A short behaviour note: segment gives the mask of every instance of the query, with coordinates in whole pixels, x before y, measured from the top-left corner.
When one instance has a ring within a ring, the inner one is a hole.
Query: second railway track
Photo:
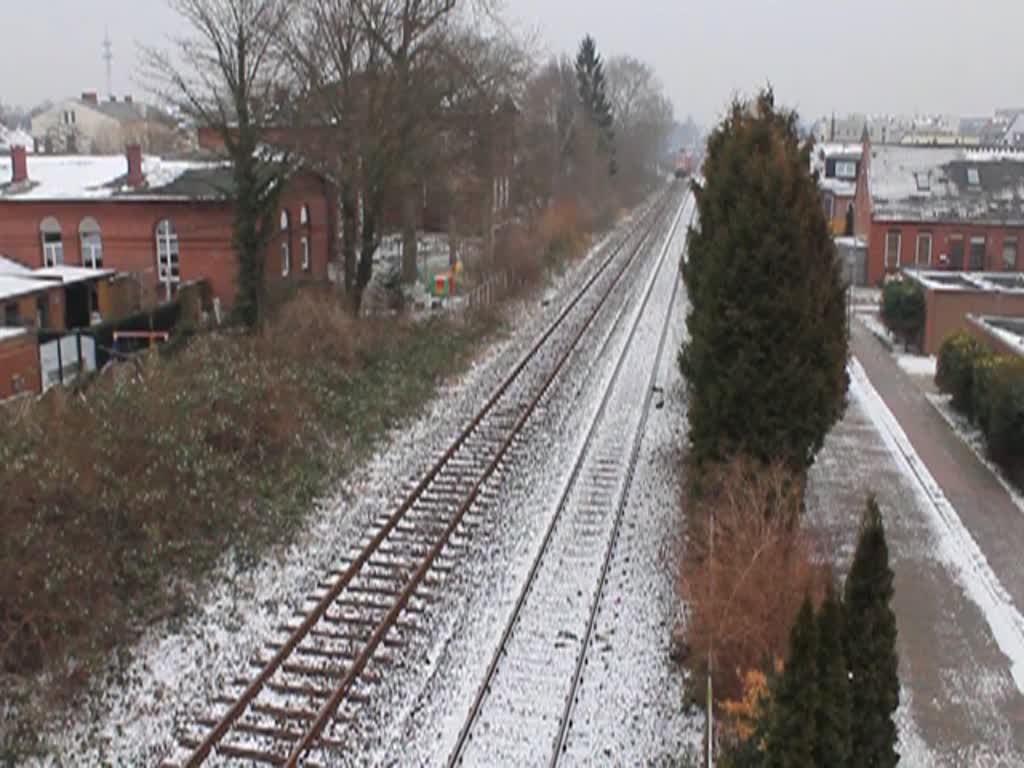
[[[575,699],[584,674],[613,547],[617,536],[645,428],[679,285],[677,266],[671,246],[685,211],[680,209],[630,326],[627,340],[604,387],[603,394],[550,521],[448,762],[449,766],[556,765],[570,736]]]
[[[336,755],[352,748],[345,731],[408,638],[420,629],[419,617],[429,611],[447,575],[458,566],[458,557],[494,494],[495,482],[529,420],[605,305],[679,197],[669,190],[647,205],[567,305],[448,448],[391,512],[381,516],[357,552],[322,581],[318,591],[278,638],[267,642],[264,655],[253,660],[254,677],[238,680],[213,701],[213,712],[196,720],[180,737],[178,750],[165,761],[164,766],[196,766],[214,758],[217,764],[278,765],[332,765]]]

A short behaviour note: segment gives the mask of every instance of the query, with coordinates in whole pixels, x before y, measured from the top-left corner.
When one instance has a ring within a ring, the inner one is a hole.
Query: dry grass
[[[724,466],[709,467],[702,479],[702,496],[690,505],[687,549],[680,580],[681,594],[688,608],[684,639],[690,650],[687,662],[699,680],[706,676],[709,656],[712,661],[715,700],[741,700],[744,695],[744,680],[749,670],[765,668],[765,664],[784,657],[792,624],[806,593],[817,599],[822,595],[830,575],[815,556],[815,544],[801,528],[802,482],[783,466],[764,467],[739,458]]]
[[[265,549],[286,543],[327,483],[370,451],[384,432],[415,413],[442,380],[466,364],[477,342],[494,327],[475,321],[435,321],[424,326],[354,322],[330,293],[299,293],[257,338],[228,331],[197,336],[187,347],[168,357],[153,352],[139,365],[124,365],[103,374],[77,395],[54,390],[43,400],[9,410],[0,437],[0,671],[0,697],[24,700],[26,687],[35,699],[58,700],[77,689],[108,654],[154,620],[188,610],[194,589],[229,548],[243,564],[255,562]],[[8,743],[11,731],[0,735],[0,763],[32,746]]]

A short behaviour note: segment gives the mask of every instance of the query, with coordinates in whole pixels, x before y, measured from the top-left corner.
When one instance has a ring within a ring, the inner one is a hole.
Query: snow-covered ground
[[[898,363],[901,368],[910,375],[934,379],[937,367],[937,359],[933,356],[927,356],[907,354],[898,354],[896,357]]]
[[[248,661],[314,589],[388,502],[398,496],[407,478],[420,474],[485,398],[543,328],[551,322],[611,245],[615,235],[610,235],[595,246],[588,258],[563,274],[553,286],[555,300],[543,307],[533,300],[511,310],[516,333],[492,345],[465,375],[443,387],[425,414],[414,423],[391,434],[374,458],[343,481],[333,497],[325,500],[311,515],[307,527],[290,548],[252,570],[240,570],[228,552],[201,609],[195,615],[153,626],[131,650],[127,665],[112,660],[106,677],[55,722],[46,736],[54,754],[46,762],[67,765],[94,764],[147,765],[156,763],[173,744],[179,727],[207,709],[207,702],[232,678],[251,675]]]
[[[897,616],[902,694],[899,713],[901,766],[1024,766],[1024,730],[1021,725],[1022,699],[1017,680],[1024,647],[1020,616],[951,505],[943,496],[857,363],[852,368],[850,404],[844,420],[834,429],[810,474],[808,505],[811,523],[823,534],[826,549],[844,573],[852,557],[859,518],[867,493],[877,493],[886,521],[892,566],[897,576],[894,608]]]

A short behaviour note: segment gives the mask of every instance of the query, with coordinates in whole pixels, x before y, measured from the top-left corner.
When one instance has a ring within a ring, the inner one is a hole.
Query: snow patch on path
[[[978,546],[937,483],[919,457],[899,424],[869,380],[859,361],[850,360],[851,392],[876,426],[897,465],[910,479],[923,501],[939,545],[938,557],[949,566],[966,594],[981,610],[997,644],[1010,661],[1012,677],[1019,691],[1024,694],[1024,620]]]

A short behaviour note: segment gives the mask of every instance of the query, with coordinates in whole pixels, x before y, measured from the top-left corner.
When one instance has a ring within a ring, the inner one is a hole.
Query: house
[[[868,280],[872,285],[905,267],[932,269],[1020,272],[1022,265],[1020,249],[1024,236],[1024,152],[942,147],[874,146],[868,141],[864,149],[854,203],[855,235],[866,242],[868,249]]]
[[[129,95],[121,101],[112,99],[101,103],[96,92],[86,92],[78,99],[65,100],[34,116],[31,122],[31,134],[37,150],[48,153],[64,153],[109,154],[120,153],[123,147],[132,144],[139,144],[145,152],[170,152],[183,147],[175,121],[161,110],[136,102]]]
[[[812,159],[812,169],[818,173],[818,183],[822,193],[823,205],[834,236],[853,235],[853,207],[856,190],[856,182],[860,166],[863,147],[860,143],[845,144],[825,143],[815,147]]]
[[[169,159],[146,155],[135,144],[122,156],[73,156],[30,155],[17,146],[0,162],[0,195],[0,251],[19,263],[32,268],[71,266],[127,273],[138,283],[144,305],[174,298],[181,283],[206,279],[214,296],[226,306],[232,305],[236,292],[237,260],[233,243],[233,182],[230,166],[220,159]],[[336,194],[332,182],[319,174],[299,168],[286,180],[275,219],[278,230],[265,255],[267,283],[325,280],[337,247]]]
[[[921,285],[925,294],[926,311],[923,347],[925,354],[936,355],[947,337],[958,331],[974,332],[970,316],[997,316],[1011,318],[1024,318],[1024,275],[1001,272],[956,272],[907,269],[904,274]]]
[[[1018,115],[1007,128],[1003,138],[1003,144],[1011,147],[1024,149],[1024,113]]]
[[[57,369],[59,378],[63,379],[63,369],[76,357],[80,366],[83,359],[81,340],[73,337],[63,338],[65,330],[87,327],[103,317],[110,302],[110,281],[115,273],[111,270],[64,266],[31,269],[0,255],[0,400],[24,393],[39,393],[54,380],[53,369]],[[86,358],[90,356],[91,364],[80,367],[91,369],[95,367],[95,346],[87,340]],[[40,345],[41,334],[47,335],[47,343]],[[62,363],[59,350],[63,348],[67,353]],[[48,359],[54,355],[58,358],[55,365]]]

